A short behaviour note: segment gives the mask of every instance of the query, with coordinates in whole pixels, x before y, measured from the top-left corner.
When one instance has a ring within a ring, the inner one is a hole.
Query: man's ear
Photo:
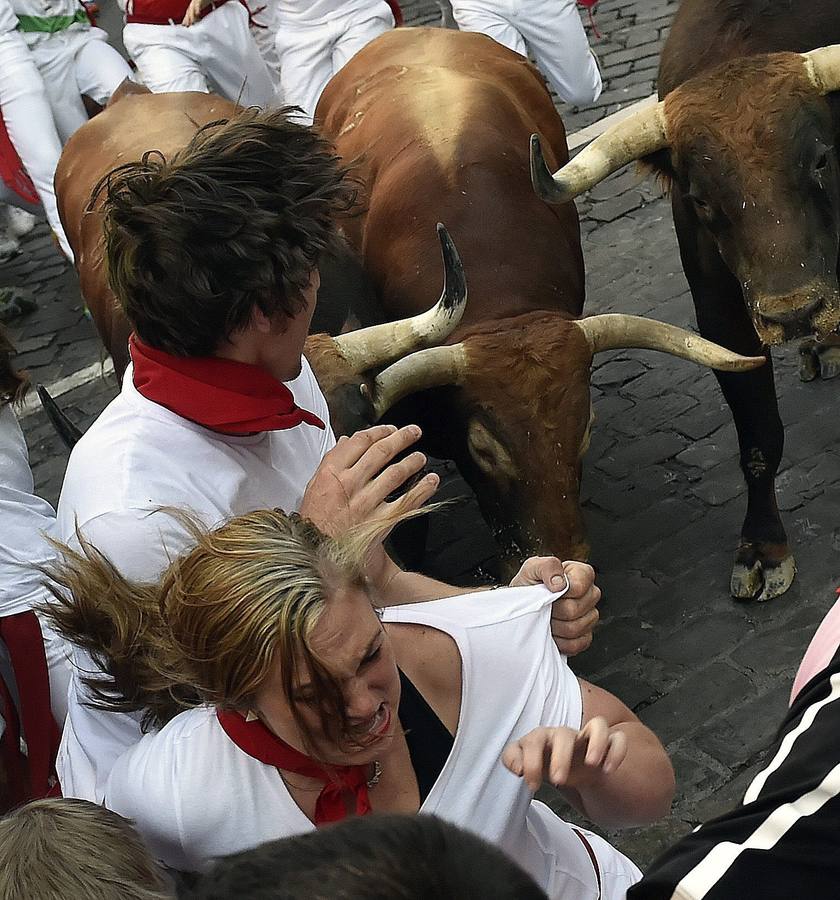
[[[262,311],[256,303],[252,308],[251,319],[251,324],[259,333],[268,334],[274,332],[273,322],[274,320]]]

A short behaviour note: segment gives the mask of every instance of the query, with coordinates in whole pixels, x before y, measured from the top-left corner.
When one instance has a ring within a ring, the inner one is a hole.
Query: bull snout
[[[840,322],[840,292],[837,287],[819,279],[796,291],[785,293],[763,293],[751,290],[748,295],[748,304],[752,312],[756,329],[765,345],[777,345],[794,338],[813,334],[822,337],[835,330]]]
[[[757,301],[756,306],[758,313],[767,321],[784,325],[801,321],[810,317],[811,313],[821,306],[825,300],[822,296],[807,296],[803,298],[786,296],[761,298]]]

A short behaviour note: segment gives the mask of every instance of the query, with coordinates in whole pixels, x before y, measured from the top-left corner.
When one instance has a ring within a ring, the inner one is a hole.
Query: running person
[[[55,171],[61,152],[62,145],[45,85],[26,40],[18,29],[18,20],[12,8],[10,0],[0,0],[0,109],[9,139],[32,182],[43,207],[49,224],[67,258],[72,260],[72,253],[59,218],[53,183]]]
[[[238,0],[151,0],[120,0],[125,10],[124,44],[144,84],[154,93],[189,91],[214,92],[248,107],[270,108],[278,105],[274,82],[249,28],[250,13],[245,3]]]
[[[452,0],[451,4],[456,22],[461,30],[486,34],[505,46],[524,56],[530,52],[551,87],[563,101],[579,106],[592,104],[601,94],[602,82],[596,58],[591,50],[574,0]]]
[[[85,9],[75,0],[11,0],[11,7],[17,19],[17,27],[23,36],[41,75],[53,115],[57,133],[63,144],[89,118],[81,96],[85,95],[98,104],[103,106],[122,82],[132,76],[129,66],[116,50],[108,44],[106,32],[90,24]],[[27,72],[4,73],[11,78],[27,77]],[[5,5],[10,0],[0,0]]]
[[[305,122],[311,123],[321,94],[329,81],[352,57],[375,38],[394,27],[395,21],[391,6],[384,0],[275,0],[276,49],[280,65],[280,79],[284,103],[302,108]]]

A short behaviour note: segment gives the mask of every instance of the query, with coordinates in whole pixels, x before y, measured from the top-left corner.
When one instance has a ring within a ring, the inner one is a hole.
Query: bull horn
[[[622,314],[603,314],[584,318],[574,322],[582,331],[593,353],[616,349],[633,348],[657,350],[718,370],[736,372],[751,370],[765,364],[765,356],[751,357],[742,356],[677,326],[637,316]]]
[[[363,384],[362,389],[370,398],[377,421],[395,404],[410,394],[435,387],[463,384],[469,368],[467,353],[463,343],[425,349],[402,358],[387,368],[376,377],[372,391],[368,391],[367,386]]]
[[[660,101],[617,123],[595,139],[570,162],[553,175],[546,164],[538,134],[531,135],[531,177],[534,190],[543,201],[556,204],[569,202],[627,164],[669,146],[664,104]]]
[[[442,343],[459,324],[466,306],[467,290],[464,272],[459,254],[445,227],[440,222],[437,226],[444,264],[444,288],[438,303],[431,309],[414,317],[361,329],[333,339],[335,346],[356,374],[386,364],[424,347],[431,347]]]
[[[68,449],[72,450],[81,437],[83,433],[67,416],[61,409],[43,385],[37,384],[36,390],[48,419],[59,437]]]
[[[810,82],[821,94],[825,94],[840,90],[840,45],[833,45],[813,50],[809,52],[802,54]]]

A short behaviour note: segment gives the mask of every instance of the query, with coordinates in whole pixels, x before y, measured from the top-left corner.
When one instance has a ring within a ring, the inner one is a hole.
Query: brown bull
[[[148,151],[170,156],[186,145],[200,127],[236,115],[236,104],[206,93],[151,94],[128,83],[112,100],[107,109],[76,132],[65,147],[56,173],[55,184],[61,218],[74,253],[84,298],[107,350],[112,356],[116,372],[120,377],[128,362],[127,340],[131,329],[107,282],[103,256],[101,194],[91,204],[91,194],[102,178],[118,166],[137,159]],[[321,370],[315,370],[324,391],[329,397],[348,377],[388,363],[418,348],[441,342],[463,314],[466,292],[460,261],[445,231],[441,230],[445,275],[444,295],[433,309],[403,321],[360,330],[333,340],[329,335],[313,335]],[[73,436],[64,433],[65,442],[73,442]],[[51,407],[47,408],[55,417],[59,414]]]
[[[524,553],[586,554],[586,545],[579,503],[580,459],[587,446],[590,421],[589,369],[594,351],[619,347],[650,347],[709,362],[713,357],[693,354],[699,339],[669,326],[625,316],[601,316],[575,321],[582,311],[584,292],[578,221],[573,204],[550,208],[533,196],[528,175],[527,138],[537,129],[555,165],[568,161],[564,128],[541,77],[525,59],[483,36],[436,29],[408,29],[385,34],[362,50],[328,85],[317,108],[316,121],[346,162],[358,161],[356,172],[363,185],[363,212],[345,222],[345,232],[375,285],[384,318],[393,319],[423,310],[436,270],[432,226],[445,221],[461,251],[470,287],[466,314],[445,345],[403,358],[367,385],[378,416],[402,400],[394,418],[418,420],[432,454],[455,460],[504,550],[517,559]],[[731,355],[716,358],[721,365],[736,368],[750,363]],[[316,372],[326,368],[311,356]]]
[[[797,336],[814,334],[803,347],[802,378],[840,375],[840,340],[834,333],[840,323],[840,166],[836,149],[840,135],[840,47],[818,49],[823,43],[840,42],[840,5],[833,0],[796,4],[786,0],[684,0],[675,18],[661,61],[659,91],[664,100],[607,132],[552,178],[535,143],[534,184],[544,199],[563,204],[630,161],[642,158],[671,185],[676,232],[702,335],[750,356]],[[741,465],[748,488],[748,505],[732,576],[732,594],[740,599],[767,599],[787,591],[796,571],[775,499],[775,476],[782,456],[784,433],[776,402],[772,366],[744,375],[717,374],[738,430]]]

